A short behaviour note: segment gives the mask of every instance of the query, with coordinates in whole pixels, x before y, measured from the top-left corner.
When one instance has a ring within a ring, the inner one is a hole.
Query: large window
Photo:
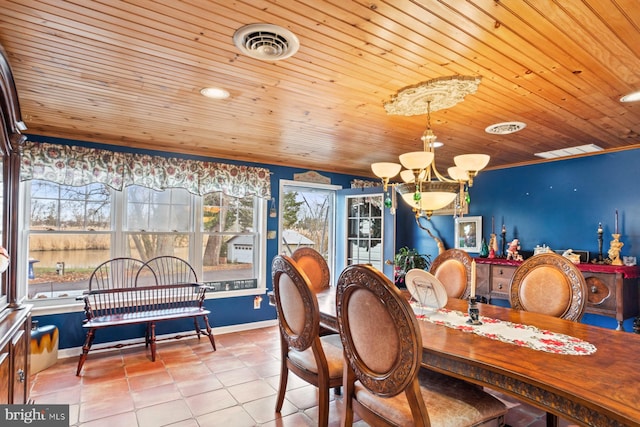
[[[213,287],[216,291],[253,288],[257,287],[259,257],[261,253],[260,230],[259,216],[254,215],[256,211],[264,213],[264,209],[256,209],[260,205],[265,205],[265,202],[254,198],[235,198],[219,193],[208,194],[203,198],[202,219],[202,245],[200,255],[203,266],[203,279]]]
[[[127,187],[124,192],[115,191],[100,183],[74,187],[37,180],[23,183],[22,199],[25,215],[23,221],[27,226],[23,235],[29,249],[24,253],[28,286],[27,297],[32,300],[48,300],[75,297],[87,289],[90,275],[99,264],[113,257],[128,256],[146,260],[159,255],[175,255],[189,261],[196,270],[199,280],[209,283],[216,292],[251,290],[265,287],[264,273],[264,258],[265,222],[266,201],[256,197],[235,198],[218,193],[196,196],[184,189],[176,188],[159,191],[135,185]]]
[[[41,299],[55,297],[72,297],[78,295],[87,288],[89,276],[99,260],[108,260],[112,243],[112,196],[109,188],[101,184],[92,184],[80,187],[65,186],[44,181],[34,180],[28,184],[30,197],[27,197],[29,217],[27,275],[28,281],[27,298],[32,299]]]
[[[125,207],[126,213],[124,230],[125,240],[124,255],[145,261],[159,255],[171,255],[180,257],[189,260],[189,249],[193,238],[192,227],[192,196],[184,189],[169,189],[162,191],[158,191],[138,186],[130,186],[125,190],[126,200]]]

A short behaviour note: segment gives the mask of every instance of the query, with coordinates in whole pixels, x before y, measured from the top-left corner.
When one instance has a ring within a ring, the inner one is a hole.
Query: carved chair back
[[[448,297],[455,298],[467,298],[470,293],[471,267],[472,259],[468,253],[459,249],[448,249],[436,257],[431,265],[430,272],[444,284]]]
[[[574,321],[579,321],[583,316],[588,295],[587,285],[583,276],[576,266],[569,259],[554,253],[544,253],[536,255],[524,261],[516,270],[510,284],[509,298],[512,308],[519,310],[530,311]]]

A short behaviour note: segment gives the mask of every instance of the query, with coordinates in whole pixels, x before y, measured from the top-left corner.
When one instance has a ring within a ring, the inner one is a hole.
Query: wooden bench
[[[171,256],[162,256],[151,259],[145,263],[139,259],[121,257],[112,259],[103,263],[94,270],[89,281],[89,289],[79,299],[84,300],[85,319],[83,325],[87,332],[82,354],[79,360],[76,375],[79,375],[95,337],[96,330],[109,327],[138,324],[146,324],[144,344],[151,347],[151,360],[155,361],[156,347],[155,327],[157,322],[193,317],[195,333],[189,334],[178,334],[171,338],[177,339],[187,336],[197,335],[199,340],[201,334],[207,335],[215,352],[216,349],[214,337],[208,321],[209,310],[203,309],[206,287],[198,284],[196,275],[192,267],[184,260]],[[134,342],[125,344],[120,343],[103,348],[119,348],[140,343]],[[204,323],[204,330],[201,329],[199,319]]]

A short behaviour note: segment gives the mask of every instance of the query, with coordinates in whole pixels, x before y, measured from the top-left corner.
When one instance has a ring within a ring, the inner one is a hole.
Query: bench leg
[[[208,337],[212,345],[214,351],[216,351],[216,348],[214,336],[208,320],[208,317],[206,315],[202,315],[203,318]]]
[[[79,376],[83,366],[93,342],[95,334],[95,329],[89,329],[83,347],[83,352],[80,357],[79,360],[77,369],[76,376]]]
[[[155,322],[150,322],[149,326],[150,332],[150,338],[151,354],[151,358],[155,363],[156,351],[156,343],[155,326]]]
[[[145,332],[145,347],[149,347],[150,341],[150,324],[148,323],[146,323]]]
[[[197,316],[192,319],[194,320],[194,324],[195,330],[198,340],[200,340],[201,332],[202,334],[200,327]]]

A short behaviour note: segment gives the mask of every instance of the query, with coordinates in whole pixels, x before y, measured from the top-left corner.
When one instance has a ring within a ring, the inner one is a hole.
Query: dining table
[[[466,316],[468,309],[468,300],[448,298],[446,305],[428,319],[423,308],[414,309],[419,320],[423,348],[422,361],[423,366],[506,394],[579,425],[602,427],[627,426],[640,426],[640,335],[580,323],[540,314],[487,304],[478,304],[480,321],[485,325],[474,326],[462,321],[457,324],[437,319]],[[332,287],[317,294],[321,326],[338,332],[336,312],[336,288]],[[531,333],[537,334],[538,349],[528,343],[524,337]],[[496,332],[495,326],[507,328],[511,336]],[[568,353],[557,349],[568,343],[574,351]]]

